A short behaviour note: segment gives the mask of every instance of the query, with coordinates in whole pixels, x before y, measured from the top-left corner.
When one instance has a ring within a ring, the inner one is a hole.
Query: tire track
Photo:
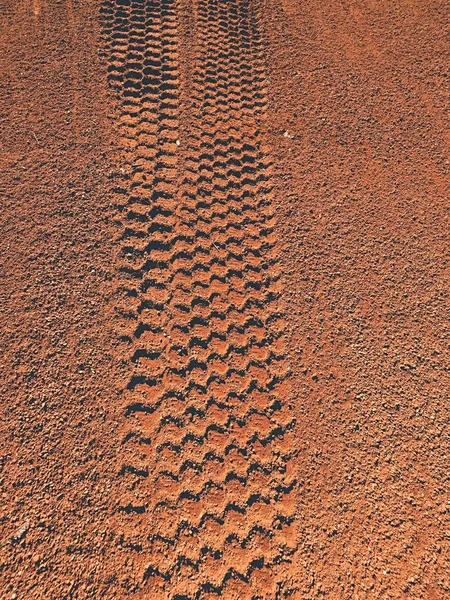
[[[275,222],[272,205],[271,165],[260,128],[265,108],[263,53],[258,14],[253,2],[201,0],[183,6],[176,0],[142,1],[117,0],[101,4],[109,79],[119,101],[123,172],[116,193],[122,267],[118,306],[119,331],[129,358],[129,377],[124,396],[123,455],[118,466],[124,492],[116,517],[123,532],[122,543],[138,573],[137,582],[128,584],[133,591],[142,588],[153,598],[193,599],[202,598],[286,598],[294,593],[293,575],[288,573],[297,545],[294,525],[296,482],[293,464],[293,417],[287,405],[289,382],[283,339],[283,318],[279,303],[280,284],[277,272]],[[192,55],[182,60],[181,27],[186,15],[195,26],[189,32]]]

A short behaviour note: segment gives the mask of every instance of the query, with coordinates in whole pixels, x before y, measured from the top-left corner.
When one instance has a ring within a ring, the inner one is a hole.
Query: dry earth
[[[1,287],[1,599],[125,598],[168,599],[443,599],[450,596],[449,389],[449,42],[450,6],[444,2],[345,0],[341,2],[252,0],[4,0],[0,3],[2,256]]]

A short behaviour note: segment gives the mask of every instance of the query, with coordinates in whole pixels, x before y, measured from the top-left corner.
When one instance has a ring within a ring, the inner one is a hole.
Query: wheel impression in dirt
[[[101,10],[108,74],[120,120],[119,128],[121,172],[114,192],[117,204],[121,259],[119,328],[130,370],[123,406],[123,455],[118,459],[123,497],[113,523],[124,539],[123,548],[135,565],[136,580],[123,582],[131,590],[145,589],[154,598],[291,598],[295,588],[292,564],[297,550],[294,519],[296,486],[292,437],[294,419],[288,404],[289,380],[283,341],[283,316],[280,304],[269,153],[260,129],[265,109],[263,51],[258,10],[250,0],[233,1],[199,0],[187,6],[174,0],[148,1],[104,1]]]

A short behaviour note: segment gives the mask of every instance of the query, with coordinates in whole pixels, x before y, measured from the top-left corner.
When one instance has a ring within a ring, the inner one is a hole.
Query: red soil
[[[2,485],[0,596],[4,598],[234,598],[440,599],[450,595],[450,525],[448,403],[448,268],[449,126],[448,7],[441,3],[367,1],[333,2],[174,0],[48,1],[9,2],[1,9],[2,126],[3,257],[2,264]]]

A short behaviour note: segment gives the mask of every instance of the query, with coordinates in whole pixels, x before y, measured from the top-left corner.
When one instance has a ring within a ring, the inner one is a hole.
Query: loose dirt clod
[[[12,541],[19,541],[23,538],[24,538],[30,526],[28,521],[25,522],[25,523],[18,528],[12,538]]]

